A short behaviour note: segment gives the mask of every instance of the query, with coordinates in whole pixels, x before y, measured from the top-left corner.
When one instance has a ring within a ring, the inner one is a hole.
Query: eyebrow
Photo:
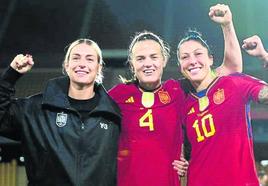
[[[77,53],[73,53],[72,56],[81,56],[81,54]],[[94,57],[94,55],[90,54],[86,54],[86,57]]]
[[[160,54],[157,53],[153,53],[153,54],[148,55],[150,56],[155,56]],[[146,56],[144,55],[139,55],[135,56],[135,58],[142,57]]]
[[[199,50],[203,51],[203,49],[202,48],[198,48],[193,51],[194,52],[199,51]],[[182,52],[182,54],[188,54],[192,52],[190,52]]]

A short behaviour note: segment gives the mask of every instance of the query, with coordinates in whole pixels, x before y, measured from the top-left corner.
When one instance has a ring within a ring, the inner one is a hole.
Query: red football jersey
[[[192,148],[191,155],[190,164],[188,172],[188,186],[259,186],[255,168],[253,149],[252,129],[250,121],[249,104],[250,100],[257,101],[259,92],[265,83],[252,77],[242,74],[237,73],[232,75],[219,78],[214,81],[207,89],[196,94],[190,94],[186,101],[186,130],[187,136]]]
[[[182,130],[180,108],[181,100],[184,95],[177,81],[173,80],[167,80],[156,92],[152,93],[149,97],[134,84],[119,84],[108,92],[121,108],[122,118],[121,134],[119,143],[118,164],[118,186],[180,186],[177,172],[173,169],[172,162],[180,157],[182,140]]]

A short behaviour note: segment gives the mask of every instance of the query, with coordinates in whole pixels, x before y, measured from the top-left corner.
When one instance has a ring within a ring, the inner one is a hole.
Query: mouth
[[[201,69],[201,67],[192,67],[194,68],[190,68],[187,70],[191,75],[195,75],[198,74],[198,73]]]
[[[148,76],[152,75],[155,70],[153,69],[147,69],[142,72],[147,76]]]
[[[85,75],[89,73],[88,71],[80,70],[76,70],[75,73],[79,75]]]

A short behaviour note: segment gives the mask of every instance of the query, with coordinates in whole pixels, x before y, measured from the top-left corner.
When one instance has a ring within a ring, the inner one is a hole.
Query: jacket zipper
[[[81,122],[81,129],[84,130],[85,129],[85,125],[84,122]]]
[[[76,186],[80,186],[81,185],[80,181],[79,177],[80,179],[81,169],[80,171],[81,167],[81,163],[82,157],[80,153],[82,152],[83,147],[83,143],[82,134],[80,134],[79,144],[77,144],[82,146],[78,148],[76,162],[77,160],[76,167],[77,171],[75,172],[77,172],[76,177]],[[76,113],[78,116],[81,124],[80,128],[83,132],[85,128],[85,125],[80,114],[80,113],[75,110],[71,108],[66,108],[69,110]]]

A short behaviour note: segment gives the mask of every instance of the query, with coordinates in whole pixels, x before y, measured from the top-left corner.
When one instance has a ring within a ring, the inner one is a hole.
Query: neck
[[[192,84],[196,90],[196,92],[199,92],[203,90],[208,88],[208,87],[213,81],[216,77],[217,76],[215,76],[211,73],[208,74],[208,75],[204,80],[200,81],[192,82]]]
[[[86,86],[82,86],[74,85],[71,83],[69,87],[69,89],[68,96],[75,99],[80,100],[86,100],[91,98],[94,97],[95,94],[94,89],[94,84],[93,84]]]
[[[148,92],[152,92],[156,90],[160,87],[161,87],[161,83],[160,82],[156,83],[143,83],[139,82],[138,86],[144,91]]]

